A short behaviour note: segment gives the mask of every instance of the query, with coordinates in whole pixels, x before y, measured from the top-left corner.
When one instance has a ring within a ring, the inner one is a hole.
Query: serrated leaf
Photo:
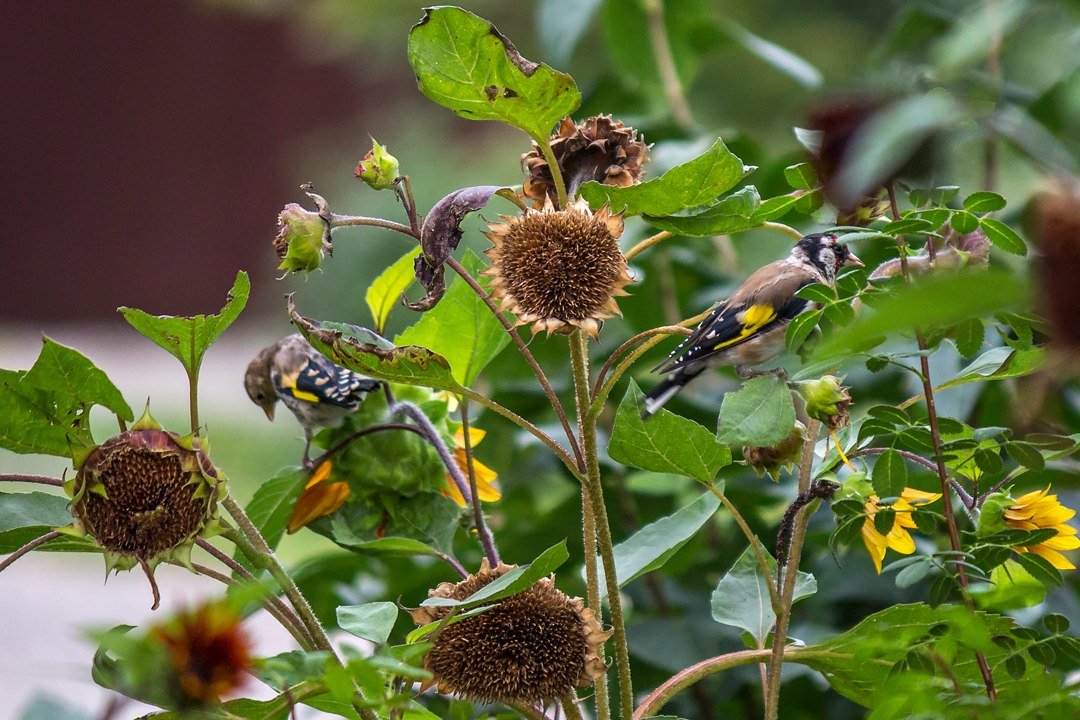
[[[421,250],[419,246],[404,255],[379,274],[369,287],[365,295],[365,301],[372,315],[376,331],[382,333],[392,309],[399,304],[402,296],[414,279],[414,263]]]
[[[801,298],[822,304],[827,304],[831,303],[837,299],[836,291],[831,287],[820,283],[812,283],[798,289],[796,293],[797,297]]]
[[[1033,577],[1048,588],[1060,587],[1065,583],[1059,570],[1048,561],[1040,556],[1033,553],[1026,552],[1016,554],[1013,559],[1020,565]]]
[[[420,604],[424,606],[451,607],[459,606],[465,608],[473,607],[480,604],[486,604],[515,594],[531,586],[541,579],[551,574],[569,558],[565,540],[549,548],[531,563],[514,568],[469,596],[461,600],[439,597],[431,597]]]
[[[795,209],[808,194],[820,194],[819,189],[807,192],[801,191],[762,200],[750,219],[755,225],[778,219]]]
[[[275,549],[283,536],[290,516],[308,478],[308,472],[299,468],[286,468],[275,477],[260,484],[245,509],[249,517],[261,533],[271,549]]]
[[[786,331],[786,347],[789,352],[796,352],[803,344],[815,328],[820,320],[822,314],[822,310],[810,310],[799,315],[790,322]]]
[[[189,375],[195,374],[207,349],[237,318],[246,305],[250,292],[250,281],[246,272],[240,270],[228,295],[228,301],[217,315],[198,315],[187,317],[162,315],[154,316],[135,308],[121,307],[117,309],[136,330],[180,360]]]
[[[935,231],[935,226],[930,222],[921,218],[905,218],[898,220],[892,221],[883,226],[880,231],[885,234],[895,236],[899,236],[909,234],[920,234]]]
[[[718,443],[715,436],[704,427],[695,422],[677,415],[662,408],[647,420],[641,419],[645,406],[643,394],[632,380],[618,409],[608,449],[609,456],[617,462],[646,470],[677,473],[708,482],[714,478],[718,470],[731,462],[731,452],[727,447]]]
[[[748,631],[761,645],[767,637],[775,624],[776,617],[773,611],[766,581],[761,573],[756,554],[749,546],[740,555],[728,572],[722,577],[712,595],[711,601],[712,617],[716,622]],[[813,575],[799,571],[795,584],[793,601],[807,597],[817,592],[817,584]],[[759,547],[774,578],[777,567],[776,561],[759,542]]]
[[[719,508],[720,502],[711,492],[707,492],[691,503],[672,514],[648,524],[614,547],[616,574],[620,588],[642,575],[660,568],[702,528]],[[600,588],[601,600],[607,596],[606,585],[602,583]],[[598,568],[602,576],[602,568],[598,561]]]
[[[0,447],[17,453],[28,454],[47,454],[70,458],[72,445],[89,445],[92,441],[87,430],[77,431],[70,427],[71,418],[59,417],[54,394],[30,386],[21,382],[25,373],[0,369]]]
[[[778,443],[789,435],[794,427],[795,417],[794,404],[787,383],[774,376],[761,376],[747,380],[739,391],[726,393],[722,403],[717,434],[718,441],[726,445],[749,446],[769,446]]]
[[[663,216],[644,214],[643,218],[650,224],[660,229],[688,237],[699,237],[735,233],[760,225],[760,221],[753,218],[760,203],[758,191],[755,186],[747,186],[722,198],[717,204],[697,214],[691,215],[669,215]]]
[[[890,449],[880,454],[873,468],[872,481],[875,492],[879,497],[899,497],[907,485],[907,469],[903,457],[894,450]]]
[[[985,329],[981,318],[971,318],[958,324],[953,331],[953,337],[958,350],[963,357],[968,358],[974,356],[981,348],[984,341]]]
[[[1027,245],[1019,235],[1006,224],[996,219],[983,217],[980,222],[983,231],[993,244],[1003,250],[1010,253],[1023,256],[1027,255]]]
[[[509,344],[510,338],[503,326],[482,300],[462,278],[456,278],[437,306],[422,315],[419,321],[395,337],[395,344],[402,346],[417,346],[426,349],[448,361],[454,380],[465,386],[471,385],[484,367]],[[462,258],[462,264],[469,273],[475,277],[482,266],[479,258],[470,251]],[[479,278],[480,285],[486,287],[488,283],[486,278]]]
[[[43,346],[33,366],[22,376],[22,382],[37,389],[53,393],[58,403],[69,407],[99,405],[108,409],[125,420],[132,421],[134,417],[132,410],[107,375],[82,354],[47,337],[43,337]]]
[[[799,163],[794,165],[789,166],[784,169],[784,175],[786,180],[791,187],[798,190],[808,190],[814,187],[817,183],[817,176],[812,166],[808,163]]]
[[[736,185],[752,168],[745,167],[740,159],[730,152],[720,138],[705,153],[648,181],[623,188],[590,181],[580,186],[579,193],[596,210],[607,204],[613,212],[623,212],[627,215],[647,214],[651,216],[665,216],[710,203]]]
[[[973,213],[981,213],[994,212],[1003,209],[1006,205],[1006,201],[1004,197],[996,193],[988,191],[978,191],[967,196],[963,202],[963,206],[966,211]]]
[[[950,217],[950,224],[955,231],[963,235],[973,232],[979,227],[979,219],[972,213],[965,211],[954,211]]]
[[[1040,452],[1033,446],[1028,443],[1020,441],[1013,441],[1005,443],[1005,448],[1009,455],[1021,465],[1031,470],[1040,471],[1045,467],[1045,461]]]
[[[385,643],[395,624],[398,614],[398,606],[392,602],[373,602],[361,605],[339,606],[336,610],[336,615],[339,627],[353,635],[380,645]]]
[[[545,142],[554,124],[579,107],[581,96],[572,78],[545,65],[528,60],[520,55],[512,43],[489,22],[457,7],[426,8],[424,18],[409,32],[408,59],[417,77],[420,90],[430,99],[469,119],[499,121],[521,129],[539,142]]]

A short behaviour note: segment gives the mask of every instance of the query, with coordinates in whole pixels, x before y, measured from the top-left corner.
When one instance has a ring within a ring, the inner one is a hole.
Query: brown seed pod
[[[549,141],[552,152],[561,170],[568,193],[572,198],[582,183],[593,180],[603,184],[626,187],[639,182],[643,173],[643,165],[648,162],[648,147],[633,128],[629,127],[607,115],[598,115],[575,124],[568,116],[562,120],[557,131]],[[556,201],[556,193],[550,167],[539,146],[534,141],[532,150],[521,155],[521,165],[528,175],[523,186],[523,195],[542,204],[546,198]]]
[[[434,676],[429,684],[436,684],[441,693],[454,693],[469,699],[488,702],[550,702],[562,697],[575,686],[587,686],[606,671],[602,646],[611,636],[579,598],[571,598],[555,588],[553,577],[542,579],[524,591],[500,601],[491,609],[477,615],[446,625],[438,635],[425,660],[425,666]],[[444,583],[429,592],[430,597],[464,599],[513,568],[501,563],[493,570],[485,559],[477,573],[456,584]],[[418,624],[426,624],[444,618],[449,611],[447,607],[422,607],[411,613]]]
[[[542,210],[528,209],[518,217],[500,216],[504,223],[489,223],[489,231],[485,233],[495,246],[486,251],[492,262],[483,274],[491,277],[491,290],[503,309],[517,315],[519,325],[532,323],[533,331],[568,332],[578,327],[595,338],[603,319],[619,313],[616,297],[629,294],[623,289],[632,280],[617,241],[623,230],[622,215],[612,215],[606,207],[594,213],[585,201],[580,201],[563,210],[555,210],[549,202]]]

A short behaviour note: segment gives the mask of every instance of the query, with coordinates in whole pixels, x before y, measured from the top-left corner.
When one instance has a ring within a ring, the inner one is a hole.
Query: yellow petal
[[[908,531],[902,527],[897,523],[895,523],[892,529],[885,538],[888,544],[888,547],[902,554],[912,554],[915,550],[915,545],[912,537]]]
[[[873,521],[868,518],[864,523],[861,532],[862,539],[867,550],[870,555],[878,574],[881,573],[883,559],[886,551],[885,544],[885,539],[876,529],[873,524]]]
[[[469,432],[469,438],[470,444],[473,448],[480,443],[486,435],[486,431],[470,425]],[[464,448],[465,444],[464,428],[460,426],[455,433],[454,440],[455,446],[459,448]]]
[[[1021,507],[1026,505],[1033,504],[1047,494],[1050,488],[1048,487],[1040,491],[1038,490],[1030,492],[1016,499],[1016,502],[1013,508]]]
[[[316,482],[313,476],[313,481],[309,483],[295,505],[287,526],[287,531],[290,535],[315,520],[333,513],[341,507],[350,494],[348,483],[342,481],[331,483]]]
[[[900,495],[902,499],[914,505],[928,504],[936,501],[941,498],[941,493],[932,493],[910,488],[905,488]]]
[[[1080,538],[1073,536],[1062,534],[1057,535],[1038,544],[1056,550],[1071,550],[1080,548]]]
[[[459,490],[451,477],[447,474],[445,484],[440,490],[441,494],[451,499],[459,506],[463,508],[467,506],[463,496]]]
[[[1076,566],[1073,564],[1060,553],[1054,550],[1040,546],[1034,546],[1027,549],[1049,561],[1052,566],[1060,570],[1068,570],[1075,569]]]

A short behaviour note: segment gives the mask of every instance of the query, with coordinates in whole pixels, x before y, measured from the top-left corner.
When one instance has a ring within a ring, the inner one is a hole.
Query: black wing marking
[[[381,382],[360,375],[334,364],[321,356],[309,358],[297,377],[295,390],[317,396],[320,402],[352,410],[359,406],[366,393],[380,386]]]

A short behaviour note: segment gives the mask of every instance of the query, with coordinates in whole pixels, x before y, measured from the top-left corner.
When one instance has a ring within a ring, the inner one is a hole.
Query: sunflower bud
[[[319,196],[309,193],[315,199],[320,212],[312,212],[295,203],[288,203],[278,216],[278,232],[273,242],[275,252],[282,261],[278,268],[289,272],[312,271],[319,267],[324,254],[332,254],[332,245],[330,227],[325,201]]]
[[[373,189],[378,190],[388,189],[393,186],[400,174],[399,161],[392,155],[385,148],[372,138],[373,146],[355,168],[355,177],[364,182]]]
[[[147,413],[131,429],[111,438],[95,448],[82,460],[76,476],[65,486],[72,499],[72,511],[81,526],[104,549],[108,569],[128,569],[139,563],[150,574],[154,565],[168,557],[186,562],[194,538],[205,531],[216,515],[217,500],[225,491],[224,479],[214,467],[199,439],[164,431]]]
[[[519,217],[500,216],[504,223],[491,223],[486,235],[495,246],[486,251],[492,265],[481,273],[491,277],[491,292],[504,309],[516,315],[518,325],[531,323],[534,332],[569,332],[579,328],[595,338],[604,319],[620,313],[615,297],[629,294],[624,289],[632,280],[617,241],[624,228],[621,216],[611,214],[606,207],[594,213],[585,201],[580,201],[558,211],[549,202],[543,210],[528,209]]]
[[[797,383],[797,389],[805,401],[807,415],[826,424],[830,430],[837,430],[847,425],[849,418],[848,410],[851,403],[851,397],[847,392],[849,388],[841,385],[841,379],[831,375],[825,375],[818,379]]]
[[[611,635],[579,598],[571,598],[555,588],[553,577],[543,579],[519,593],[500,601],[490,610],[443,627],[425,659],[424,667],[434,674],[429,684],[436,684],[441,693],[452,693],[477,701],[511,703],[548,703],[564,696],[575,686],[586,687],[606,671],[602,647]],[[457,584],[443,583],[429,592],[429,596],[462,600],[514,568],[501,563],[493,570],[485,559],[479,571]],[[449,607],[419,607],[412,615],[417,624],[425,624],[446,618]]]
[[[779,472],[785,469],[789,470],[796,465],[800,457],[802,447],[806,437],[806,429],[802,422],[796,421],[792,432],[784,439],[773,446],[761,447],[747,446],[743,448],[743,456],[746,462],[752,467],[759,477],[767,474],[775,481],[779,481]]]
[[[640,182],[644,165],[648,160],[648,147],[635,130],[609,116],[601,115],[592,117],[576,124],[568,117],[562,120],[557,131],[549,141],[551,150],[562,173],[568,193],[572,197],[582,183],[595,180],[603,184],[626,187]],[[534,142],[533,149],[521,156],[521,164],[527,175],[523,188],[523,194],[541,204],[548,198],[555,202],[556,193],[550,167],[539,145]]]
[[[978,537],[985,537],[1008,528],[1005,518],[1005,512],[1014,502],[1013,498],[1006,492],[997,492],[988,496],[980,506],[979,519],[977,530]]]

